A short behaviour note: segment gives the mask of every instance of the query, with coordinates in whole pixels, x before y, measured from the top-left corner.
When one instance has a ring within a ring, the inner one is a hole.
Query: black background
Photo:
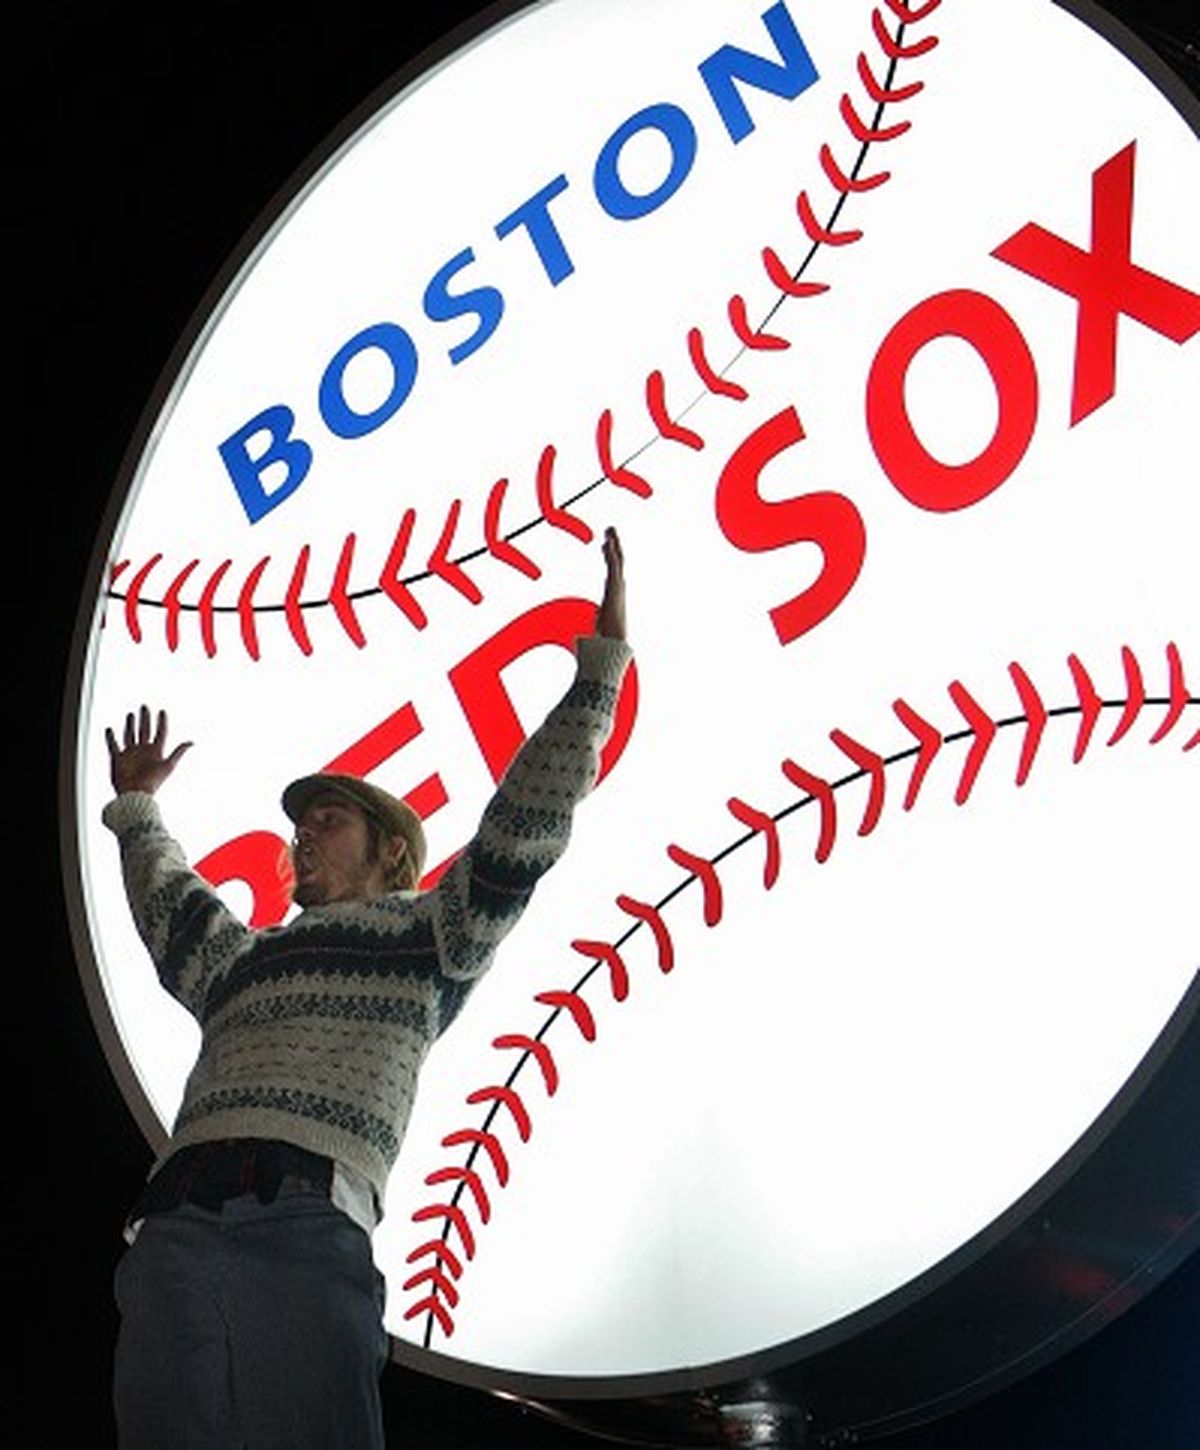
[[[45,7],[23,41],[8,37],[5,94],[11,108],[5,163],[16,208],[9,220],[7,356],[18,387],[3,424],[8,437],[10,712],[29,732],[11,755],[21,814],[8,820],[12,935],[6,1003],[11,1122],[6,1181],[9,1322],[26,1354],[35,1416],[21,1444],[111,1445],[108,1380],[115,1323],[109,1288],[123,1210],[149,1164],[147,1150],[110,1074],[90,1023],[68,934],[58,862],[55,798],[64,669],[89,555],[126,446],[172,348],[224,260],[294,169],[368,93],[477,4],[373,6],[342,0],[334,6],[214,3],[158,9]],[[1112,1326],[1049,1368],[980,1404],[885,1442],[899,1450],[1196,1450],[1200,1445],[1200,1254]],[[599,1443],[508,1404],[390,1367],[384,1383],[390,1445],[565,1447]],[[1114,2],[1112,8],[1162,50],[1197,89],[1196,26],[1189,4]]]

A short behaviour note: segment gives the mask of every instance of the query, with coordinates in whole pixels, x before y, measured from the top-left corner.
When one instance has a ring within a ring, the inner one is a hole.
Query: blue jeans
[[[252,1194],[230,1199],[218,1213],[189,1203],[149,1216],[117,1267],[114,1287],[122,1319],[115,1356],[114,1399],[122,1450],[384,1450],[379,1381],[387,1356],[387,1337],[382,1325],[383,1281],[374,1265],[366,1233],[318,1193],[296,1193],[264,1205]]]

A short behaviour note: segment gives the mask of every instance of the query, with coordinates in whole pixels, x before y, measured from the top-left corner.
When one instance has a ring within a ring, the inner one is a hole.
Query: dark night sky
[[[109,1284],[126,1203],[149,1157],[92,1033],[65,922],[53,823],[63,671],[88,556],[125,447],[170,350],[224,259],[291,171],[366,94],[475,5],[465,4],[235,4],[212,0],[203,6],[162,6],[140,21],[134,7],[44,7],[28,40],[6,40],[8,85],[25,98],[9,128],[7,159],[21,186],[14,226],[21,251],[8,265],[17,307],[21,390],[4,426],[29,452],[8,488],[17,492],[26,536],[14,530],[7,551],[19,581],[17,657],[38,684],[35,710],[19,695],[9,708],[33,726],[18,758],[29,792],[21,823],[34,822],[36,891],[21,894],[32,952],[19,951],[9,967],[8,1056],[16,1072],[21,1155],[9,1168],[9,1248],[21,1305],[11,1320],[34,1355],[45,1434],[29,1433],[25,1443],[109,1445],[108,1374],[114,1327]],[[899,1450],[1187,1450],[1200,1442],[1200,1257],[1193,1259],[1115,1324],[1053,1366],[979,1406],[885,1442]],[[394,1445],[565,1447],[600,1443],[549,1425],[518,1408],[390,1370],[385,1401]],[[1113,4],[1145,33],[1199,39],[1189,4]],[[38,1015],[22,1014],[29,994]]]

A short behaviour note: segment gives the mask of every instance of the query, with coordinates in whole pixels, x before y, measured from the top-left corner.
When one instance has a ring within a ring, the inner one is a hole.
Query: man
[[[153,794],[186,754],[187,743],[166,753],[167,717],[127,716],[123,741],[106,731],[115,795],[103,817],[119,839],[130,908],[162,982],[199,1020],[203,1039],[169,1143],[132,1212],[115,1288],[122,1317],[113,1393],[123,1450],[377,1450],[384,1445],[378,1382],[386,1357],[381,1280],[373,1265],[369,1240],[409,1114],[421,1063],[433,1040],[453,1018],[545,872],[568,843],[572,809],[592,785],[626,664],[623,559],[615,531],[604,540],[606,579],[594,634],[578,640],[575,682],[510,765],[472,840],[431,891],[416,891],[426,851],[420,821],[406,804],[369,783],[338,775],[307,776],[286,788],[282,804],[295,826],[292,854],[298,915],[283,926],[255,932],[244,926],[193,871],[162,826]]]

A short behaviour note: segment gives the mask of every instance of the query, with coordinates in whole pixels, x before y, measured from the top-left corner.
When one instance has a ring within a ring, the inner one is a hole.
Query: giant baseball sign
[[[163,813],[197,867],[257,926],[288,912],[282,784],[321,766],[370,776],[426,817],[433,871],[462,847],[514,749],[567,683],[572,637],[590,627],[604,525],[624,538],[636,659],[597,790],[580,810],[571,847],[427,1064],[376,1242],[396,1340],[502,1380],[629,1381],[770,1356],[884,1298],[945,1260],[1045,1177],[1104,1110],[1196,984],[1200,639],[1194,415],[1200,388],[1200,155],[1191,125],[1078,5],[730,0],[546,0],[514,11],[362,116],[255,237],[194,337],[129,467],[78,685],[74,819],[100,1017],[151,1137],[168,1128],[196,1047],[196,1028],[159,988],[129,921],[113,842],[98,822],[109,788],[102,729],[145,699],[197,744],[162,795]]]

